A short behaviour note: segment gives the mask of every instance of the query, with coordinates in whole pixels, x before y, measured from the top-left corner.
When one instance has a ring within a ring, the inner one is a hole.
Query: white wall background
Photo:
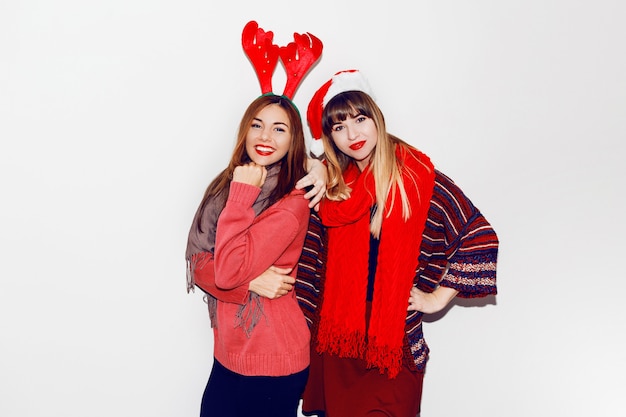
[[[196,417],[212,359],[209,323],[200,294],[186,295],[183,258],[188,227],[205,186],[230,156],[237,123],[246,105],[259,94],[257,80],[240,46],[241,29],[249,19],[274,32],[277,43],[290,42],[293,32],[312,32],[325,42],[324,56],[294,97],[302,111],[315,90],[337,70],[358,67],[368,75],[391,131],[428,153],[440,169],[456,180],[493,224],[501,240],[498,296],[483,306],[461,303],[427,323],[426,333],[432,352],[425,383],[422,417],[613,416],[623,411],[622,397],[626,382],[624,290],[625,179],[626,101],[626,4],[621,0],[487,0],[262,2],[242,1],[223,4],[200,0],[0,1],[0,416]],[[282,88],[280,67],[275,74],[276,91]]]

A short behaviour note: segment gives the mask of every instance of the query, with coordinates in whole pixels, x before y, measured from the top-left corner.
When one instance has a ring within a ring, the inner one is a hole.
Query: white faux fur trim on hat
[[[323,107],[325,107],[332,98],[340,93],[353,90],[362,91],[366,93],[375,99],[372,93],[370,85],[360,71],[345,71],[337,74],[332,78],[332,82],[323,100]]]
[[[309,150],[310,152],[317,157],[319,157],[324,153],[324,149],[323,144],[321,139],[313,139],[310,141]]]

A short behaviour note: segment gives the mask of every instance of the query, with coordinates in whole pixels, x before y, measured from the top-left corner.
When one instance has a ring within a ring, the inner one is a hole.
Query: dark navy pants
[[[280,377],[258,376],[246,376],[235,373],[222,366],[218,361],[214,360],[210,376],[202,398],[201,411],[200,417],[296,417],[300,399],[308,377],[308,368],[295,374]]]

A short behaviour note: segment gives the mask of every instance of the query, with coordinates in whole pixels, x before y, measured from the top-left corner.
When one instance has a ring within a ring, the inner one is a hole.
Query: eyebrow
[[[286,127],[290,127],[289,126],[287,123],[281,122],[274,122],[273,125],[281,125]],[[255,117],[253,117],[253,120],[260,121],[258,122],[264,123],[262,119]]]

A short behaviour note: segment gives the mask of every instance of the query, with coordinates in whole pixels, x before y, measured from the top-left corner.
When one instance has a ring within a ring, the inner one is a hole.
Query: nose
[[[269,141],[271,137],[271,133],[269,129],[263,129],[260,135],[260,139],[265,142]]]
[[[351,126],[346,126],[346,129],[348,140],[352,141],[356,139],[358,135],[357,133],[357,129],[355,127]]]

